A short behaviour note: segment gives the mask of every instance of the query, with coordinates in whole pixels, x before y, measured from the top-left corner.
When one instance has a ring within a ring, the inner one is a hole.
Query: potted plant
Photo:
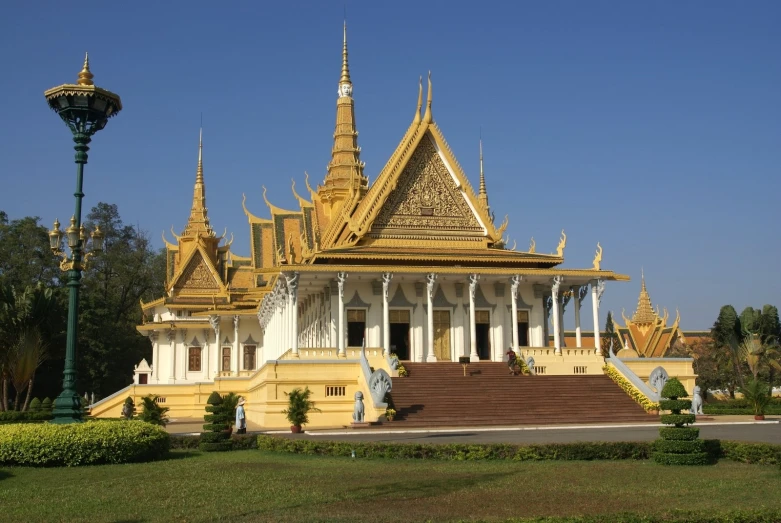
[[[398,375],[400,377],[406,377],[408,376],[408,372],[405,367],[401,364],[400,363],[397,369]]]
[[[740,389],[753,412],[755,420],[764,420],[764,411],[771,401],[770,387],[756,378],[748,382],[746,386]]]
[[[396,411],[392,408],[387,408],[386,411],[386,419],[389,421],[393,421],[394,417],[395,419]]]
[[[291,433],[300,433],[304,424],[308,423],[308,416],[309,412],[321,412],[310,398],[312,392],[307,386],[305,389],[297,388],[293,389],[290,393],[284,393],[288,396],[289,402],[288,409],[282,411],[286,416],[287,420],[291,423]]]

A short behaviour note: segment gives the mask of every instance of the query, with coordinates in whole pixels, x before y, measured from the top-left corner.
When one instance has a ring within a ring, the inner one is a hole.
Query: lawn
[[[465,462],[411,460],[357,459],[280,454],[251,450],[209,454],[177,452],[171,459],[156,463],[48,469],[0,468],[0,521],[81,521],[96,522],[167,521],[443,521],[463,519],[504,520],[508,518],[550,515],[613,514],[620,512],[659,514],[666,508],[705,511],[749,509],[781,509],[781,474],[778,467],[741,464],[723,460],[716,466],[689,468],[663,467],[648,461],[540,462],[479,461]]]

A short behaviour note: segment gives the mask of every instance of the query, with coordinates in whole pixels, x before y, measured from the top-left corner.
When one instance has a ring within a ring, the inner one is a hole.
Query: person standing
[[[238,402],[236,412],[235,425],[237,430],[237,434],[246,434],[246,419],[244,406],[245,402],[245,398],[241,397]]]

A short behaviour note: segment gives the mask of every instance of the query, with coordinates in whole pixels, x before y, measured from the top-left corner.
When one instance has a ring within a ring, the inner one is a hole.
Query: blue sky
[[[524,249],[533,235],[539,252],[554,252],[562,227],[568,235],[565,267],[590,267],[597,241],[604,247],[603,267],[632,276],[633,282],[608,285],[602,307],[630,315],[636,305],[642,266],[654,305],[680,310],[684,329],[709,329],[721,305],[781,305],[779,179],[781,172],[781,2],[698,1],[678,2],[347,2],[350,61],[362,158],[372,182],[413,118],[419,76],[431,70],[434,84],[434,116],[474,186],[478,175],[478,134],[482,126],[489,200],[498,220],[509,213],[508,236]],[[13,218],[29,215],[65,221],[72,212],[75,165],[68,130],[46,106],[43,90],[75,79],[88,49],[96,84],[120,94],[125,110],[93,139],[85,182],[85,209],[100,201],[118,204],[122,217],[148,231],[159,246],[161,230],[182,230],[191,204],[201,112],[204,125],[204,162],[210,218],[216,230],[234,232],[236,252],[249,254],[249,231],[240,203],[245,192],[250,211],[267,217],[261,185],[276,205],[292,208],[291,177],[302,187],[305,169],[314,183],[321,181],[330,155],[341,54],[343,2],[164,2],[106,3],[75,9],[50,1],[8,4],[0,21],[1,90],[7,103],[0,138],[2,157],[0,207]]]

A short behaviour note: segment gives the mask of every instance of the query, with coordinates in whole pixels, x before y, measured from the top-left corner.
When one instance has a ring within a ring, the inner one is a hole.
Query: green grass
[[[660,466],[648,461],[561,462],[453,461],[358,459],[279,454],[252,450],[209,454],[176,452],[171,459],[155,463],[47,469],[0,468],[0,521],[81,521],[96,522],[165,521],[405,521],[492,520],[549,515],[610,514],[625,512],[657,514],[676,509],[708,512],[754,509],[781,509],[781,474],[778,467],[740,464],[723,460],[715,466],[685,468]]]

